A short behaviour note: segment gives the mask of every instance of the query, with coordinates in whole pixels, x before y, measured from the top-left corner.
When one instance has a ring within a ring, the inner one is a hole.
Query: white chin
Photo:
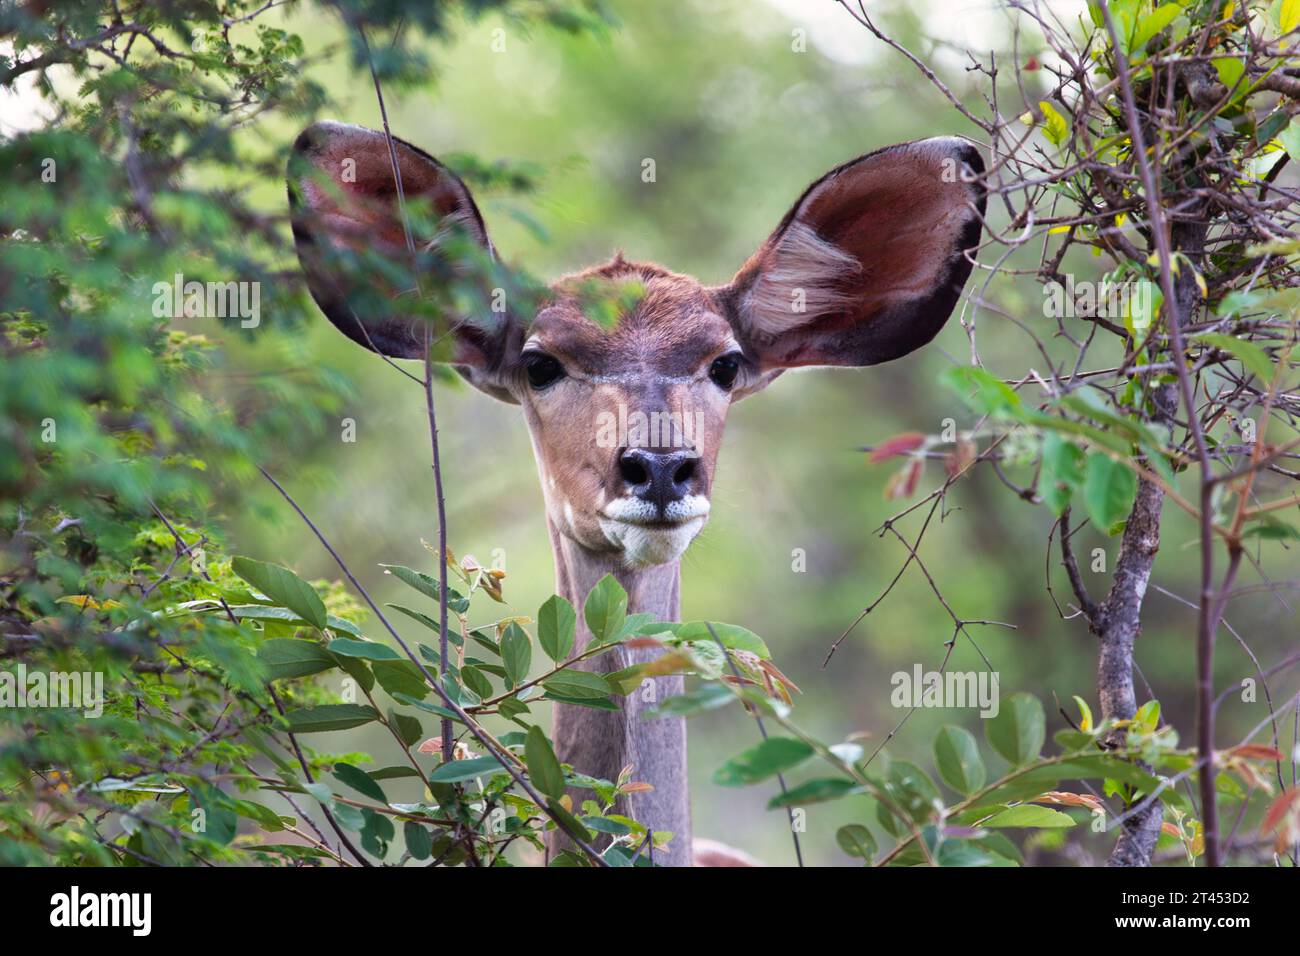
[[[599,524],[605,536],[613,545],[621,550],[625,565],[630,568],[640,568],[669,563],[679,558],[702,528],[705,522],[705,516],[699,516],[669,527],[652,527],[610,519],[602,519]]]

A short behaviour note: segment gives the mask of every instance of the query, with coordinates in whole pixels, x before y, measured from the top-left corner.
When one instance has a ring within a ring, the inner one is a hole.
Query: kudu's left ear
[[[387,137],[378,131],[324,120],[301,132],[288,163],[288,184],[293,234],[310,292],[327,318],[347,336],[364,347],[395,358],[422,359],[425,354],[429,307],[416,305],[416,277],[409,274],[411,258],[406,242]],[[484,222],[465,183],[431,156],[402,140],[394,140],[405,199],[413,207],[423,203],[424,220],[433,232],[412,237],[427,266],[444,265],[454,274],[460,264],[440,259],[464,240],[489,258],[494,255]],[[451,355],[444,355],[472,384],[502,400],[514,401],[499,375],[512,340],[523,340],[518,324],[507,314],[484,309],[481,315],[439,317],[434,337],[453,329]],[[339,255],[350,249],[377,253],[391,269],[369,269],[366,263]]]
[[[973,267],[967,253],[978,245],[985,204],[983,189],[972,180],[985,169],[978,151],[961,139],[944,137],[887,147],[840,166],[811,185],[768,239],[719,295],[743,348],[764,374],[798,366],[867,366],[909,354],[934,338],[949,316]]]

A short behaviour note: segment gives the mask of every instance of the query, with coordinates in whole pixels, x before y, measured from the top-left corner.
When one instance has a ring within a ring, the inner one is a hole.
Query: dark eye
[[[730,391],[734,384],[740,368],[739,358],[734,355],[723,355],[714,360],[709,371],[709,376],[712,381],[725,391]]]
[[[564,376],[564,370],[562,366],[554,357],[541,353],[532,353],[525,358],[525,368],[530,386],[534,389],[542,389]]]

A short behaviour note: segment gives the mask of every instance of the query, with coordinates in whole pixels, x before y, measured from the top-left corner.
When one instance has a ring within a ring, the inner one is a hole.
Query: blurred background
[[[429,53],[442,74],[435,90],[386,90],[393,133],[437,155],[465,153],[537,164],[542,186],[532,198],[479,198],[499,254],[547,278],[603,261],[619,250],[716,283],[728,279],[813,179],[835,165],[885,144],[932,135],[977,133],[912,66],[828,1],[682,0],[651,4],[618,1],[609,4],[620,23],[601,38],[535,30],[490,18],[459,26],[452,42]],[[860,449],[903,431],[940,432],[947,418],[966,428],[973,418],[937,378],[947,365],[969,362],[969,342],[955,318],[929,349],[883,368],[789,374],[733,409],[720,458],[711,522],[683,559],[683,618],[736,622],[765,637],[777,663],[800,688],[795,721],[830,743],[861,734],[869,750],[905,715],[889,703],[893,672],[938,668],[953,630],[949,617],[915,566],[823,667],[830,645],[895,576],[907,553],[896,539],[873,532],[908,503],[883,497],[894,465],[869,465]],[[1045,587],[1049,573],[1063,604],[1069,592],[1047,538],[1053,515],[1018,498],[983,466],[955,486],[927,533],[920,555],[957,615],[1015,625],[972,628],[980,649],[1001,676],[1002,694],[1027,689],[1045,702],[1050,732],[1066,725],[1056,711],[1078,693],[1096,709],[1094,640],[1081,620],[1061,620]],[[333,366],[354,380],[355,444],[342,441],[343,424],[282,478],[379,601],[409,601],[410,593],[378,569],[381,562],[426,567],[438,531],[420,387],[345,340],[322,317],[290,353],[295,362]],[[510,613],[530,615],[553,590],[553,569],[532,453],[520,412],[463,386],[437,391],[451,548],[505,568],[508,609],[477,602],[470,619],[482,624]],[[1188,742],[1194,725],[1194,610],[1198,573],[1194,525],[1170,505],[1137,653],[1139,701],[1155,695]],[[691,758],[696,833],[737,845],[776,865],[794,861],[785,816],[764,808],[772,788],[724,789],[708,780],[718,762],[756,741],[756,727],[736,709],[692,721]],[[982,108],[977,74],[966,74],[964,50],[1005,49],[1011,20],[994,5],[945,2],[886,5],[880,24],[939,71],[973,107]],[[338,578],[337,569],[271,489],[252,484],[222,505],[233,552],[291,562],[304,577]],[[285,19],[305,39],[316,77],[345,107],[338,120],[380,126],[371,79],[350,69],[338,21],[303,12]],[[1267,666],[1296,644],[1299,623],[1289,594],[1259,590],[1232,601],[1226,618]],[[1012,324],[983,309],[978,318],[981,356],[996,375],[1019,376],[1038,358]],[[889,754],[933,768],[930,743],[940,724],[959,723],[983,738],[974,710],[921,710],[888,746]],[[864,809],[848,801],[808,808],[804,851],[810,863],[849,862],[834,844],[834,829]],[[998,307],[1049,332],[1036,282],[1003,278],[985,293]],[[1118,541],[1086,528],[1075,540],[1093,596],[1102,597],[1117,554]],[[1262,692],[1255,703],[1230,698],[1221,711],[1220,743],[1232,743],[1266,714]],[[1224,688],[1256,673],[1246,653],[1226,632],[1220,639],[1216,680]],[[1277,581],[1298,576],[1295,554],[1271,542],[1265,568]],[[951,669],[984,670],[980,653],[963,638],[953,653]],[[267,148],[287,149],[297,129],[257,125]],[[358,730],[354,747],[384,754],[391,742]],[[267,182],[265,208],[283,211],[283,185]],[[917,495],[943,482],[942,464],[930,463]],[[1083,850],[1103,856],[1112,839],[1080,835]],[[1013,86],[1003,113],[1026,109]],[[656,182],[641,181],[645,158],[655,159]],[[1045,843],[1038,860],[1067,862]],[[1248,565],[1241,586],[1266,582]],[[1083,4],[1059,4],[1062,18],[1074,17]],[[922,511],[899,525],[910,539]],[[419,628],[394,621],[416,640]]]

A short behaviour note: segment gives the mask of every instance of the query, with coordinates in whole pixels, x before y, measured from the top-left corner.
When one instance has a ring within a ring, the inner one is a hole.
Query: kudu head
[[[730,403],[760,390],[786,369],[803,366],[867,366],[902,357],[933,339],[952,311],[972,267],[968,252],[978,243],[984,200],[974,180],[984,167],[977,151],[959,138],[938,138],[884,148],[846,163],[812,183],[730,283],[717,286],[617,256],[611,262],[556,281],[539,309],[448,317],[454,345],[447,358],[476,388],[523,409],[535,452],[552,532],[629,570],[676,561],[706,523],[718,449]],[[305,130],[296,142],[288,173],[295,238],[311,292],[330,321],[356,342],[394,358],[424,359],[427,325],[402,307],[412,299],[378,278],[340,277],[329,263],[339,248],[367,248],[409,262],[387,137],[359,127],[323,121]],[[480,247],[480,255],[494,255],[482,218],[465,183],[431,156],[399,140],[395,156],[407,202],[423,201],[436,221],[432,233],[413,237],[426,252],[452,227]],[[618,305],[612,323],[591,317],[590,300],[603,294]]]

